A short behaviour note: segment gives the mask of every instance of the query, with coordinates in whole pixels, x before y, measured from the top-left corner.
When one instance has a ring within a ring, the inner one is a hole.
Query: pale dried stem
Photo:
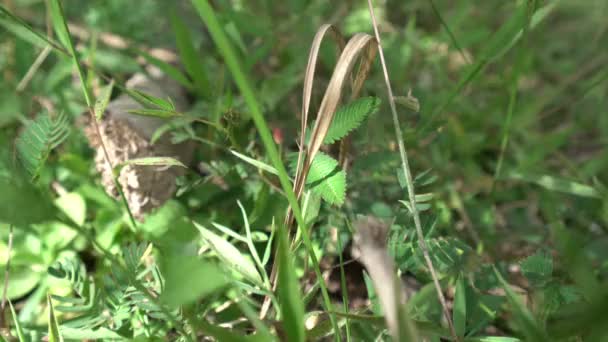
[[[413,180],[406,151],[404,145],[402,137],[403,136],[398,117],[395,103],[388,73],[381,43],[381,38],[378,30],[378,26],[373,7],[372,0],[367,0],[374,31],[377,42],[382,69],[388,94],[389,102],[392,114],[395,132],[401,159],[403,172],[406,179],[409,199],[420,246],[422,250],[424,258],[434,283],[437,292],[437,296],[442,306],[444,315],[449,327],[452,336],[454,340],[458,340],[447,304],[445,298],[429,253],[428,247],[425,241],[419,214],[416,205],[415,193]]]

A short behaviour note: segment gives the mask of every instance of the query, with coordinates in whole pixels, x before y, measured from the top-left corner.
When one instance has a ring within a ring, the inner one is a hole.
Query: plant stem
[[[4,284],[2,295],[2,300],[0,306],[0,327],[4,327],[5,309],[7,298],[7,291],[9,283],[10,271],[11,251],[12,253],[13,238],[14,228],[11,223],[9,226],[9,232],[7,248],[7,259],[5,267]]]
[[[250,111],[251,116],[258,131],[264,146],[274,166],[277,170],[280,182],[300,229],[305,246],[312,262],[315,273],[320,283],[324,306],[327,311],[332,311],[332,304],[319,265],[318,259],[314,251],[310,237],[299,205],[284,165],[281,159],[269,128],[261,111],[259,103],[248,78],[243,71],[236,54],[218,20],[213,9],[206,0],[192,0],[193,5],[206,25],[209,32],[225,61]],[[337,334],[339,334],[339,329],[334,315],[330,315],[330,320]],[[286,229],[285,226],[279,229]]]
[[[449,327],[452,336],[454,340],[458,341],[458,339],[441,287],[428,250],[422,229],[419,213],[416,204],[414,184],[407,155],[402,138],[402,130],[401,130],[395,103],[388,73],[381,43],[381,38],[379,34],[378,27],[372,3],[372,0],[367,0],[374,31],[378,45],[378,50],[387,90],[395,131],[397,141],[402,164],[402,168],[406,179],[409,199],[420,246],[435,286],[438,298],[442,306],[444,315]]]

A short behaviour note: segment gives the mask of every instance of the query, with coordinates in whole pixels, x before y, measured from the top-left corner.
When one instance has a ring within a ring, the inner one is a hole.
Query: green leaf
[[[85,223],[86,215],[86,203],[83,197],[79,193],[71,192],[73,193],[68,193],[61,196],[55,200],[55,205],[59,208],[75,223],[79,226],[81,226]]]
[[[521,262],[521,269],[522,273],[530,282],[534,287],[544,287],[551,279],[553,271],[553,262],[550,255],[541,251],[537,251],[536,253],[528,257]]]
[[[500,282],[506,293],[506,295],[514,310],[513,314],[523,333],[526,337],[526,341],[538,342],[549,341],[551,340],[535,320],[532,314],[517,297],[513,291],[495,267],[493,271]]]
[[[291,257],[293,256],[289,249],[289,244],[285,229],[281,228],[277,229],[278,247],[278,265],[279,263],[277,290],[278,294],[278,298],[281,310],[281,318],[283,322],[288,341],[297,341],[301,342],[305,341],[304,312],[304,307],[297,277]]]
[[[379,98],[373,97],[364,97],[356,100],[340,108],[335,114],[332,122],[324,140],[324,144],[331,144],[343,138],[351,131],[357,128],[364,121],[366,117],[376,112],[379,108],[381,102]]]
[[[95,116],[97,120],[101,120],[104,114],[109,102],[112,92],[114,85],[114,80],[112,80],[107,86],[102,89],[100,95],[96,100],[94,107]]]
[[[171,157],[144,157],[138,158],[128,160],[121,163],[115,167],[116,172],[118,172],[124,167],[128,165],[147,166],[167,167],[176,166],[187,168],[183,163],[176,159]]]
[[[454,327],[459,338],[460,337],[464,337],[466,332],[466,318],[467,314],[466,309],[466,293],[465,278],[462,273],[458,278],[455,293],[453,313],[453,319]]]
[[[48,327],[49,331],[48,336],[49,342],[63,342],[63,338],[59,331],[59,326],[54,310],[51,298],[51,296],[47,294],[47,303],[49,310],[49,318]]]
[[[8,177],[0,176],[0,189],[2,189],[2,195],[0,198],[0,221],[20,226],[46,221],[53,218],[55,211],[50,200],[47,197],[31,184],[18,175],[14,174]],[[15,208],[27,208],[27,210],[15,210]]]
[[[168,111],[175,111],[175,108],[172,102],[146,93],[138,90],[125,88],[124,90],[128,95],[141,104],[146,107]]]
[[[211,87],[207,78],[207,75],[202,62],[203,60],[194,47],[189,30],[179,17],[172,11],[170,17],[172,26],[175,33],[177,46],[181,60],[186,70],[193,80],[199,95],[209,99],[212,94]]]
[[[71,39],[66,21],[64,15],[62,6],[60,0],[50,0],[50,8],[51,16],[54,28],[61,42],[66,48],[71,56],[72,62],[77,70],[81,86],[87,106],[91,108],[93,104],[92,101],[92,96],[87,86],[86,78],[79,60],[78,55]]]
[[[55,148],[65,140],[69,133],[69,125],[66,115],[62,112],[53,118],[48,114],[39,115],[34,121],[28,121],[24,129],[18,137],[16,143],[16,147],[19,159],[32,180],[36,179],[39,175],[42,168],[49,155],[51,150]]]
[[[162,301],[172,306],[178,306],[190,303],[202,297],[204,297],[226,286],[230,281],[219,266],[209,262],[204,262],[195,256],[181,255],[169,255],[163,262],[163,275],[166,281],[164,290],[161,296]]]
[[[233,150],[230,150],[231,153],[240,159],[244,161],[261,170],[263,170],[275,175],[279,175],[278,174],[277,170],[273,167],[272,166],[249,157]]]
[[[318,153],[311,165],[307,179],[307,183],[315,193],[319,194],[324,200],[331,204],[334,204],[339,206],[343,204],[345,198],[346,188],[346,173],[340,169],[336,160],[323,153]]]
[[[170,64],[151,55],[145,51],[139,49],[136,53],[144,58],[148,63],[157,67],[165,74],[169,76],[189,90],[193,90],[193,85],[189,79],[177,68]]]
[[[165,119],[168,118],[172,118],[177,117],[182,115],[182,114],[178,112],[173,110],[159,109],[149,109],[145,108],[143,109],[136,109],[128,110],[128,113],[134,114],[136,115],[156,117]]]
[[[22,20],[12,14],[1,5],[0,6],[0,24],[7,30],[11,32],[16,36],[34,45],[44,48],[50,45],[56,50],[64,54],[69,56],[69,53],[55,42],[50,39],[44,34],[32,28]]]
[[[23,342],[27,341],[25,338],[23,330],[21,326],[17,315],[11,301],[9,299],[8,301],[11,312],[12,317],[15,325],[15,328],[19,342]]]
[[[567,193],[583,197],[598,198],[600,197],[600,193],[593,187],[579,183],[546,175],[542,175],[526,174],[514,171],[512,171],[505,174],[504,178],[534,183],[546,189],[553,191]]]
[[[261,285],[262,281],[261,277],[252,261],[244,256],[237,248],[223,238],[217,235],[196,222],[194,223],[200,232],[203,238],[215,252],[220,259],[230,268],[235,270],[257,285]]]

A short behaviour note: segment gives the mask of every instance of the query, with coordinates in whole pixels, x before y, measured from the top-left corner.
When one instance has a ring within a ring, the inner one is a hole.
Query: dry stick
[[[5,268],[5,273],[4,286],[2,296],[2,301],[0,305],[0,327],[4,327],[5,321],[4,323],[5,313],[5,307],[7,299],[7,291],[9,283],[11,254],[13,242],[13,226],[12,223],[9,227],[9,232],[7,250],[7,260]]]
[[[416,205],[414,186],[410,168],[402,137],[402,132],[400,126],[389,78],[382,47],[377,23],[372,4],[372,0],[367,0],[370,14],[372,21],[375,36],[377,41],[380,59],[388,94],[389,102],[392,114],[395,131],[402,163],[402,167],[407,183],[408,194],[410,201],[410,205],[413,215],[420,246],[423,252],[424,258],[428,267],[436,289],[438,298],[442,306],[445,318],[448,324],[453,339],[457,341],[458,339],[446,302],[437,275],[430,257],[422,229],[419,214]]]
[[[17,86],[16,89],[17,92],[22,92],[27,86],[41,65],[52,50],[52,49],[48,44],[38,56],[34,62],[30,67],[27,72]]]

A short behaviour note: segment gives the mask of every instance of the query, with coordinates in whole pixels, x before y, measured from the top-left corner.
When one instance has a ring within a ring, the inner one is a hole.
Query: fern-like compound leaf
[[[381,102],[379,98],[373,97],[362,97],[340,108],[335,114],[331,125],[324,140],[324,144],[331,144],[343,138],[350,132],[360,126],[363,121],[370,115],[378,110]]]
[[[54,118],[47,114],[39,115],[35,120],[27,122],[26,126],[17,139],[16,144],[19,159],[32,180],[36,179],[39,175],[41,170],[51,151],[63,142],[69,134],[69,125],[68,120],[65,114],[61,113]]]

